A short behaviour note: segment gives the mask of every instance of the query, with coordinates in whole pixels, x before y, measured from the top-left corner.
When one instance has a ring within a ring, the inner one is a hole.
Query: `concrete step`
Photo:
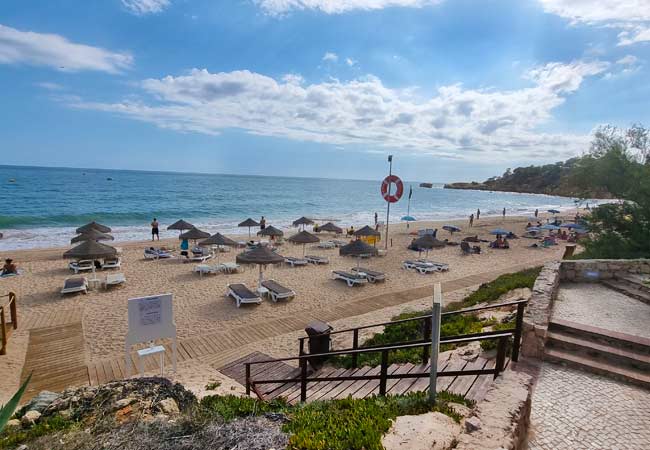
[[[550,348],[547,348],[545,352],[545,360],[603,375],[650,389],[650,375],[647,371],[643,371],[625,367],[621,367],[617,365],[594,359],[588,356],[580,356],[568,351]]]
[[[611,289],[649,305],[650,305],[650,291],[642,283],[634,281],[634,282],[627,279],[610,279],[608,280],[602,280],[601,283]]]
[[[554,333],[576,338],[596,344],[616,349],[623,350],[640,355],[650,355],[650,339],[638,336],[617,332],[579,323],[558,319],[553,319],[548,328],[549,333]]]
[[[587,357],[592,359],[621,367],[625,367],[636,370],[643,371],[650,374],[650,354],[630,350],[596,342],[592,339],[584,338],[556,331],[550,331],[547,335],[547,339],[546,344],[547,348],[568,352],[583,357]]]

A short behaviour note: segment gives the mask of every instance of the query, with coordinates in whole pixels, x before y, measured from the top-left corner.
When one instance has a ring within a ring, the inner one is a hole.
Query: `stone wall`
[[[562,281],[573,282],[597,282],[602,279],[608,279],[639,273],[650,274],[650,259],[623,260],[601,259],[595,259],[593,260],[574,260],[562,261],[560,269],[560,276]]]

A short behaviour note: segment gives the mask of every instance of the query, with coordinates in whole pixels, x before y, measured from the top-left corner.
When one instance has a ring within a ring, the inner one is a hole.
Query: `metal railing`
[[[0,336],[2,340],[0,350],[0,355],[5,355],[7,350],[7,346],[9,335],[12,329],[10,328],[17,329],[18,324],[17,319],[16,296],[14,292],[10,292],[0,297],[0,299],[8,297],[9,301],[1,305],[0,306]],[[9,310],[10,323],[7,322],[7,307]],[[11,328],[7,327],[11,324]]]

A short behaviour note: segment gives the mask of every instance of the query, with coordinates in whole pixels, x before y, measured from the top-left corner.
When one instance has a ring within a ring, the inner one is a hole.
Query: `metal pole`
[[[431,340],[430,375],[429,398],[431,404],[435,404],[436,400],[437,372],[437,367],[439,350],[440,338],[441,317],[442,297],[441,284],[437,282],[434,286],[433,304],[431,322],[431,331],[432,329]]]
[[[390,202],[387,201],[387,213],[386,226],[386,230],[385,249],[387,250],[388,246],[389,226]],[[388,155],[389,169],[389,176],[393,175],[392,174],[392,155]],[[391,194],[392,183],[389,183],[388,188],[388,196],[392,195]]]

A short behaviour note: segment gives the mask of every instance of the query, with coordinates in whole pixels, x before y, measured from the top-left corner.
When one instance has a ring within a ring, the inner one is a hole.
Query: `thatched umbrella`
[[[95,229],[92,229],[88,231],[72,238],[71,241],[72,244],[89,240],[95,241],[106,240],[113,240],[114,238],[112,235],[105,233],[99,231]]]
[[[238,227],[248,227],[249,235],[249,239],[251,236],[251,230],[250,232],[251,227],[256,227],[260,225],[260,224],[251,218],[249,218],[244,221],[238,224]]]
[[[63,256],[66,259],[82,260],[86,259],[91,260],[109,258],[115,257],[117,255],[117,251],[114,247],[97,242],[93,240],[87,240],[74,247],[64,253]],[[93,278],[95,275],[95,266],[93,263]]]
[[[321,241],[318,237],[304,230],[288,238],[287,240],[294,243],[298,244],[302,244],[303,248],[303,258],[305,254],[305,245],[309,243],[315,243]]]
[[[365,236],[363,237],[370,236],[380,236],[380,233],[371,227],[367,225],[356,231],[353,234],[358,237]]]
[[[182,233],[185,230],[189,230],[195,227],[194,226],[194,225],[181,219],[175,222],[167,227],[167,230],[178,230]]]
[[[280,230],[272,226],[269,226],[264,229],[258,232],[257,235],[263,236],[276,237],[281,237],[285,234]]]
[[[435,248],[441,248],[446,247],[446,242],[439,240],[432,235],[427,234],[415,240],[411,245],[413,247],[419,248],[421,253],[421,249],[425,249],[427,257],[429,250]]]
[[[259,245],[249,251],[241,253],[236,256],[236,262],[240,264],[257,264],[259,267],[259,282],[258,287],[260,287],[263,280],[263,266],[270,264],[276,264],[284,262],[284,257],[272,251],[267,246]]]
[[[304,226],[314,224],[314,221],[310,219],[303,216],[303,217],[300,218],[294,221],[293,222],[293,226],[294,226],[298,227],[302,225],[304,231]]]
[[[215,245],[220,246],[224,245],[225,246],[238,246],[237,242],[236,242],[217,232],[217,233],[202,241],[197,244],[200,246],[211,246]],[[219,261],[219,251],[217,251],[217,264]]]
[[[341,234],[343,231],[343,229],[330,222],[327,223],[319,227],[318,230],[320,231],[333,232],[331,233]]]
[[[99,231],[103,233],[108,233],[112,231],[110,227],[101,224],[97,222],[93,221],[76,229],[76,233],[78,234],[82,234],[87,232],[91,230],[95,230]]]
[[[369,245],[363,241],[358,239],[344,246],[340,247],[339,252],[340,256],[356,256],[358,261],[357,268],[359,267],[360,263],[360,259],[365,256],[375,256],[378,254],[378,250],[374,247]]]

